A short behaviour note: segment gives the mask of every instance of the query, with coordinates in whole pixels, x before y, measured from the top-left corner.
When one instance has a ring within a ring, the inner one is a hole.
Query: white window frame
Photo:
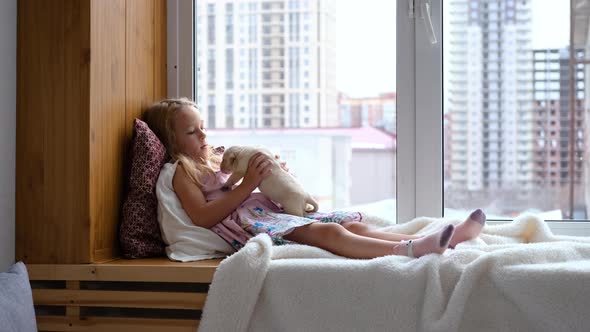
[[[409,220],[408,218],[421,216],[442,217],[444,200],[443,181],[443,121],[442,112],[443,108],[442,51],[443,40],[442,27],[442,0],[431,0],[431,18],[438,44],[430,45],[428,34],[421,19],[415,18],[413,23],[403,13],[408,12],[408,3],[413,2],[417,18],[420,5],[424,0],[410,0],[408,1],[398,1],[398,29],[414,30],[414,45],[406,45],[407,49],[401,49],[398,41],[398,61],[397,68],[400,83],[400,70],[408,71],[408,63],[400,62],[400,57],[408,57],[414,52],[415,61],[412,65],[415,75],[413,79],[414,85],[413,90],[398,86],[398,153],[398,184],[402,178],[414,184],[405,184],[404,190],[410,190],[414,193],[405,202],[410,206],[402,210],[402,203],[398,198],[398,211],[406,211],[401,220]],[[551,220],[546,222],[555,234],[581,236],[590,236],[590,220],[563,221]],[[404,95],[414,96],[414,102],[406,100],[400,105]],[[510,221],[490,220],[488,224],[502,224]],[[407,77],[409,73],[402,73],[403,82],[411,82]],[[414,151],[403,151],[413,145]],[[408,169],[413,162],[413,175]],[[407,132],[400,138],[400,129]],[[412,206],[415,212],[411,215]],[[415,133],[409,133],[412,128]],[[406,142],[399,142],[405,138]]]
[[[396,58],[397,74],[397,155],[396,159],[397,185],[397,223],[403,223],[420,216],[443,217],[443,123],[442,108],[443,104],[442,53],[442,0],[431,0],[431,19],[438,43],[430,44],[429,34],[418,12],[422,0],[397,0],[397,54]],[[194,89],[194,49],[192,32],[193,28],[194,6],[193,0],[167,0],[168,47],[167,76],[169,97],[193,97]],[[582,222],[548,221],[550,228],[557,234],[590,236],[590,222]],[[410,18],[410,4],[415,6],[416,13]],[[502,221],[489,221],[490,224],[502,223]]]
[[[171,98],[177,98],[182,97],[193,98],[194,84],[194,55],[193,35],[192,35],[194,20],[194,9],[193,0],[167,0],[167,74],[168,96]]]
[[[398,176],[397,183],[398,223],[406,222],[418,216],[442,217],[443,207],[442,100],[442,45],[440,41],[442,22],[440,1],[432,1],[432,21],[435,34],[440,42],[432,45],[423,20],[419,14],[421,0],[397,0],[397,86],[397,172]]]

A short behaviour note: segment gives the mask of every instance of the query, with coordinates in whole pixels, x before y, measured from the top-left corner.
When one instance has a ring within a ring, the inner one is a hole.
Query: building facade
[[[582,66],[576,67],[575,80],[575,103],[573,124],[570,103],[570,61],[569,48],[562,49],[550,49],[534,50],[533,54],[534,72],[534,115],[533,130],[535,138],[534,159],[534,180],[535,186],[550,194],[551,200],[541,203],[556,209],[569,210],[568,199],[569,201],[570,182],[574,182],[574,205],[583,205],[584,200],[583,181],[584,168],[582,159],[585,149],[584,90],[585,72]],[[570,134],[574,134],[574,155],[570,155]],[[584,50],[576,50],[577,58],[584,58]],[[570,168],[572,161],[574,168],[573,177]]]
[[[231,130],[213,129],[208,131],[209,142],[214,145],[238,145],[265,146],[287,163],[290,171],[310,194],[319,202],[321,211],[346,208],[358,205],[396,199],[396,136],[372,127],[362,127],[360,128],[312,128],[290,129],[235,129]]]
[[[335,48],[333,0],[304,0],[300,1],[266,0],[200,0],[195,2],[196,12],[195,48],[197,66],[195,95],[208,126],[216,128],[252,128],[329,127],[338,125],[337,96],[335,82]]]
[[[502,206],[507,211],[520,209],[519,204],[526,205],[525,201],[530,197],[533,180],[532,160],[533,148],[532,123],[531,1],[500,0],[488,1],[464,0],[451,0],[448,4],[449,29],[444,56],[446,100],[445,111],[450,114],[448,126],[450,130],[449,138],[451,147],[447,173],[451,178],[446,180],[445,206],[467,208],[464,204],[471,204],[475,207],[493,205]]]

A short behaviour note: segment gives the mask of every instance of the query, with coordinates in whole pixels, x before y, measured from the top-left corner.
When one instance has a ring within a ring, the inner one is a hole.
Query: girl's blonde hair
[[[178,161],[193,182],[202,188],[203,184],[204,175],[215,175],[215,171],[218,170],[221,162],[221,156],[216,153],[211,145],[208,146],[208,153],[207,160],[203,159],[197,161],[186,155],[178,151],[178,147],[176,143],[176,138],[174,128],[176,116],[180,110],[193,107],[196,111],[200,111],[196,103],[186,98],[181,98],[177,99],[168,99],[162,100],[152,105],[144,114],[144,119],[150,128],[158,137],[164,145],[168,153],[173,160]]]

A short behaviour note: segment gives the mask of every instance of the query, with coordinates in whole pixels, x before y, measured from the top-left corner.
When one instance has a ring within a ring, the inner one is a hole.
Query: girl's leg
[[[456,226],[452,237],[450,241],[449,247],[454,248],[458,243],[475,238],[481,233],[486,221],[486,217],[480,208],[471,213],[469,217],[463,222]],[[391,241],[398,241],[422,238],[422,236],[418,235],[410,235],[385,232],[371,229],[371,227],[366,224],[355,222],[343,222],[341,225],[351,232],[358,235]]]
[[[324,249],[341,256],[352,258],[372,258],[390,255],[408,255],[407,245],[399,242],[379,239],[358,235],[349,231],[341,225],[336,223],[313,223],[304,226],[298,227],[288,234],[284,236],[285,239],[299,243],[315,246]],[[454,229],[452,225],[449,225],[442,230],[413,241],[413,252],[415,257],[419,257],[427,254],[434,253],[442,254],[447,248]]]
[[[358,222],[344,222],[340,224],[349,231],[355,234],[373,238],[391,241],[414,240],[423,237],[423,235],[412,235],[396,233],[385,232],[372,229],[369,225]]]

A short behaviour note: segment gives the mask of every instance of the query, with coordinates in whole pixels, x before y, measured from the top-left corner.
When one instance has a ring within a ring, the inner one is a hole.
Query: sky
[[[336,43],[337,47],[336,58],[336,81],[337,88],[353,97],[375,96],[384,92],[395,91],[396,81],[396,44],[396,0],[336,0]],[[567,46],[569,42],[569,1],[561,0],[532,0],[532,48],[558,48]]]
[[[395,91],[396,73],[395,69],[396,57],[396,0],[336,0],[335,4],[336,8],[336,43],[337,47],[336,58],[336,85],[339,91],[347,93],[352,97],[375,96],[382,92],[388,92]]]

